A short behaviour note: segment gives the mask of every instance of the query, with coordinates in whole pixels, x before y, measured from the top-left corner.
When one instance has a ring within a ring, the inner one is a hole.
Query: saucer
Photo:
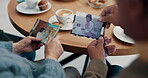
[[[32,9],[28,8],[27,4],[25,3],[27,2],[23,2],[19,4],[18,4],[16,8],[17,11],[24,14],[38,14],[43,13],[51,9],[51,5],[52,4],[48,3],[49,7],[48,9],[41,11],[40,10],[38,6],[35,7],[37,8]]]
[[[66,24],[68,25],[63,25],[63,28],[62,26],[60,30],[72,30],[73,26],[73,24]],[[47,21],[52,24],[54,22],[59,22],[56,17],[56,15],[53,16]]]
[[[113,30],[113,35],[114,33],[115,37],[124,42],[132,44],[135,44],[135,41],[130,37],[125,34],[123,29],[119,26],[116,26]]]

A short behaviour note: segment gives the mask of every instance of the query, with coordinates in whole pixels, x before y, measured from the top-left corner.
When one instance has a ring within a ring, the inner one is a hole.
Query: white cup
[[[72,10],[69,10],[69,9],[60,9],[56,11],[55,15],[56,14],[57,20],[63,24],[63,26],[65,26],[73,23],[74,17]],[[65,11],[65,13],[62,14],[61,12]],[[62,15],[60,15],[61,13]],[[67,12],[67,13],[66,13]]]
[[[27,4],[28,8],[32,9],[36,8],[37,5],[40,0],[25,0],[26,4]]]

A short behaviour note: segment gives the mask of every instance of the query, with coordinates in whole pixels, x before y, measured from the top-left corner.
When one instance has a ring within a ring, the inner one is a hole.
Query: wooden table
[[[74,14],[77,11],[84,12],[96,15],[99,15],[103,8],[101,9],[95,9],[91,7],[87,4],[85,0],[78,0],[70,2],[63,2],[52,0],[48,0],[50,1],[52,5],[52,9],[51,9],[47,12],[41,14],[35,15],[28,15],[22,14],[16,11],[16,7],[19,3],[18,4],[17,0],[11,0],[8,6],[8,13],[11,21],[14,27],[20,32],[24,35],[27,36],[29,31],[30,31],[34,24],[37,18],[39,18],[45,21],[48,21],[49,18],[54,15],[56,10],[65,8],[73,10]],[[80,37],[75,36],[70,34],[71,31],[60,31],[59,34],[61,37],[61,42],[63,46],[65,51],[73,52],[74,53],[85,54],[87,53],[87,49],[86,49],[89,44],[94,40],[92,39],[91,39]],[[132,50],[132,45],[124,43],[120,41],[114,37],[112,31],[114,27],[115,26],[111,26],[109,30],[108,28],[105,35],[109,37],[114,39],[113,40],[112,44],[116,45],[117,49],[117,51],[113,54],[111,55],[124,55],[135,54]],[[108,5],[111,5],[115,3],[115,1],[113,0],[108,0]]]

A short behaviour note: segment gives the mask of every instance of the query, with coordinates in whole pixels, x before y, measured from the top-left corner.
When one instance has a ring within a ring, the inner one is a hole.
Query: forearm
[[[104,64],[106,63],[104,63],[98,59],[92,59],[87,69],[87,70],[84,75],[83,78],[88,78],[86,77],[91,78],[106,78],[108,67]]]
[[[14,43],[10,41],[6,42],[0,42],[0,47],[5,49],[9,51],[10,52],[18,53],[19,49],[18,51],[18,47],[16,47],[17,43]]]

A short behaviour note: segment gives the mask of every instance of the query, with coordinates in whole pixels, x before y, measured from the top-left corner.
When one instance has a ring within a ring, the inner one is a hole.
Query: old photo
[[[48,39],[48,35],[49,35],[54,38],[57,34],[60,28],[59,26],[55,25],[49,23],[38,19],[35,24],[31,31],[30,30],[30,35],[38,38],[41,38],[43,40],[40,42],[45,43],[46,43],[46,42]]]
[[[88,38],[98,39],[99,38],[102,27],[102,25],[103,23],[98,20],[100,17],[95,15],[85,13],[79,12],[77,12],[76,15],[72,31],[72,34],[79,36],[90,37]]]

